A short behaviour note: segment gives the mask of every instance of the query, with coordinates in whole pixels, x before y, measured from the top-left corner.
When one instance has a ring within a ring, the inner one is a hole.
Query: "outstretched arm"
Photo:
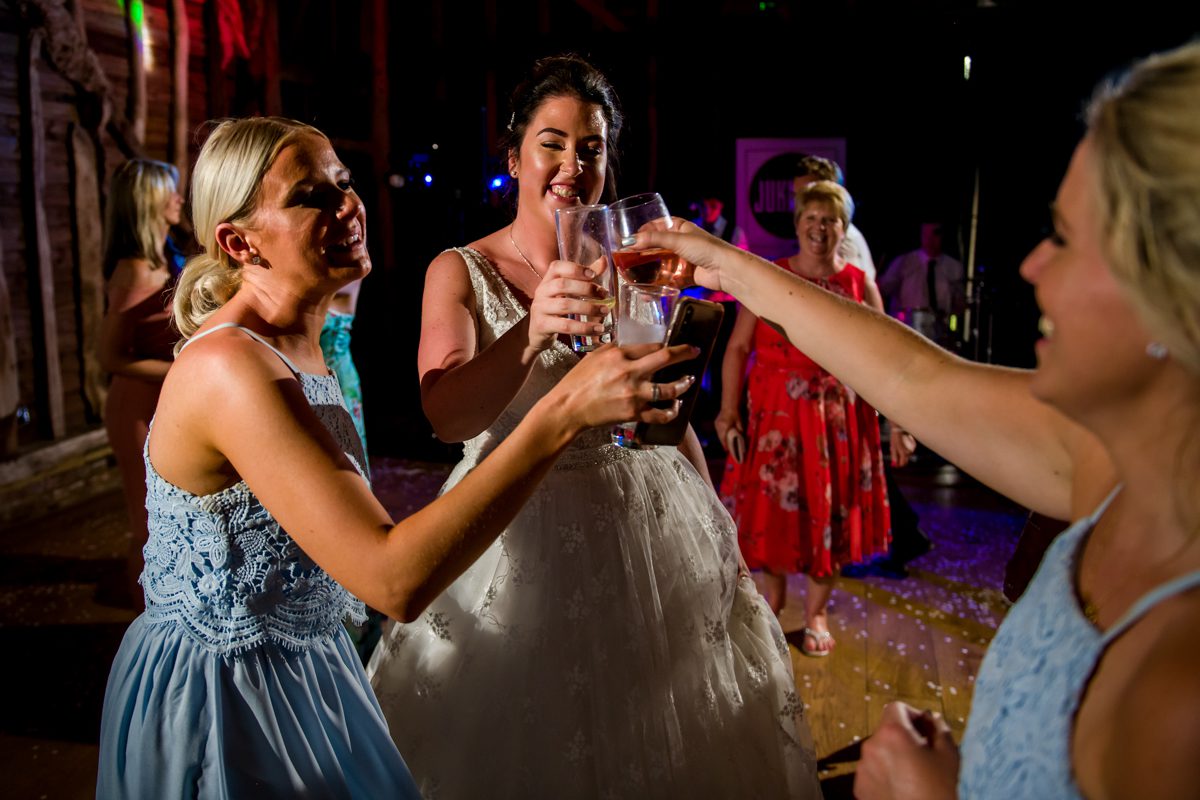
[[[697,280],[705,286],[730,292],[758,316],[783,328],[792,343],[931,448],[1002,493],[1031,508],[1058,518],[1071,518],[1076,465],[1096,454],[1097,445],[1090,434],[1029,394],[1030,372],[973,363],[948,353],[894,320],[845,298],[834,295],[751,254],[735,249],[682,221],[678,230],[641,233],[637,246],[665,246],[697,265]]]
[[[412,620],[503,531],[566,445],[581,429],[631,419],[663,424],[678,412],[647,407],[652,395],[650,378],[658,368],[696,356],[693,348],[605,348],[590,355],[535,406],[514,432],[455,488],[396,526],[312,411],[290,372],[259,344],[236,334],[210,337],[187,350],[168,380],[150,444],[150,458],[165,479],[191,492],[206,495],[241,478],[310,557],[357,597],[397,619]],[[662,399],[674,399],[691,384],[687,379],[659,386]]]

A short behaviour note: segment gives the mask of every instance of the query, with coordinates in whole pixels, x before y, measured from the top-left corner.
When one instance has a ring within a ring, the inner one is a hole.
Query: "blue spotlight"
[[[428,173],[424,175],[424,181],[426,185],[431,185],[433,181],[433,176]]]

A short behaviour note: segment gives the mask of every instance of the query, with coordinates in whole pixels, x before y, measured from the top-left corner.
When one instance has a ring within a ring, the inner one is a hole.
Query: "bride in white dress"
[[[735,527],[714,492],[694,432],[683,445],[636,452],[611,446],[607,428],[580,435],[503,535],[415,623],[393,625],[369,662],[368,672],[393,735],[426,798],[659,798],[820,798],[812,744],[781,629],[740,565]],[[587,328],[565,315],[596,312],[589,300],[593,285],[557,257],[553,213],[558,207],[598,202],[608,185],[620,119],[615,95],[604,76],[578,57],[541,60],[515,92],[507,143],[510,173],[519,185],[515,223],[463,248],[445,251],[432,262],[426,280],[419,361],[424,408],[441,439],[465,442],[465,455],[446,485],[459,482],[578,361],[563,338]]]

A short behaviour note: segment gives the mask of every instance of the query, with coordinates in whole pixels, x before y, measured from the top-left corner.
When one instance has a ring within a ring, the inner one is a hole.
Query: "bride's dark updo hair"
[[[500,137],[502,152],[509,156],[519,151],[530,121],[544,102],[555,97],[574,97],[600,107],[607,123],[606,149],[607,161],[602,202],[609,202],[616,199],[617,146],[623,122],[619,101],[615,91],[604,74],[578,55],[568,54],[540,59],[534,65],[530,73],[514,90],[510,98],[511,115],[507,128]]]

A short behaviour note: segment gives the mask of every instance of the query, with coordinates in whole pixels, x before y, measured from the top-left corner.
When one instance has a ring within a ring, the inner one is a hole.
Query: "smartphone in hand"
[[[721,304],[685,296],[679,299],[673,311],[666,342],[668,346],[687,344],[699,347],[701,351],[696,358],[665,367],[652,377],[655,383],[670,383],[690,374],[696,377],[695,383],[680,397],[681,407],[677,417],[665,424],[637,423],[634,438],[638,443],[650,445],[678,445],[684,438],[699,392],[703,376],[720,329],[724,308]],[[669,407],[673,401],[660,401],[660,407]]]
[[[725,445],[727,450],[734,462],[740,464],[745,459],[746,443],[744,435],[736,429],[730,428],[727,433]]]

